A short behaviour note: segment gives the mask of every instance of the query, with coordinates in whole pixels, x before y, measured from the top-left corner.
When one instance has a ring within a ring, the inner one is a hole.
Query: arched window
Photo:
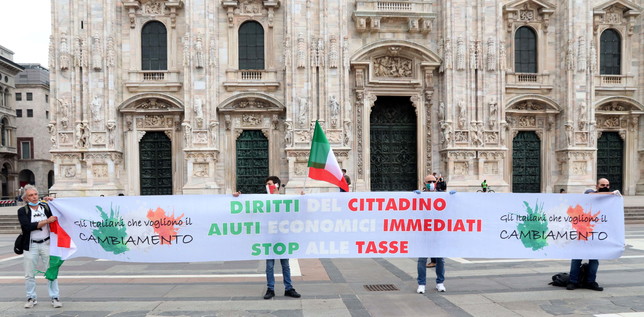
[[[537,73],[537,39],[535,31],[529,27],[524,26],[519,28],[518,28],[515,34],[515,73]]]
[[[165,27],[161,22],[153,21],[144,25],[141,32],[141,59],[142,63],[141,70],[167,70],[167,32]]]
[[[617,75],[621,74],[621,38],[617,31],[612,29],[608,29],[601,33],[600,42],[600,74],[605,75]]]
[[[0,120],[0,145],[5,146],[7,146],[7,142],[8,130],[7,132],[8,121],[6,118],[2,118],[2,120]]]
[[[264,69],[264,29],[258,22],[252,21],[248,21],[241,25],[238,32],[239,69],[253,69],[260,70]]]

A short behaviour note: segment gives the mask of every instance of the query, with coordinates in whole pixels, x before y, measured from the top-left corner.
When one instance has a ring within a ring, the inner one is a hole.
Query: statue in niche
[[[574,44],[573,40],[568,40],[568,45],[566,55],[566,64],[567,70],[574,70]]]
[[[345,121],[344,123],[345,127],[344,132],[344,145],[347,146],[349,145],[351,139],[352,133],[352,123],[349,121]]]
[[[217,148],[218,146],[218,131],[219,123],[215,121],[211,121],[209,124],[210,131],[211,135],[211,140],[213,147]]]
[[[209,53],[209,65],[213,67],[217,67],[217,48],[215,38],[212,38],[210,42]]]
[[[186,67],[190,66],[190,35],[188,32],[183,38],[183,66],[187,66]]]
[[[496,98],[492,97],[489,103],[489,128],[492,129],[496,126],[496,122],[498,110],[498,104],[495,99]]]
[[[496,70],[496,44],[493,38],[489,36],[487,43],[487,69],[488,71],[492,71]]]
[[[309,105],[308,100],[306,97],[300,97],[298,106],[299,106],[298,110],[299,118],[299,122],[301,125],[305,125],[307,120],[307,110],[309,109]]]
[[[567,144],[569,147],[573,145],[573,140],[574,142],[573,135],[573,127],[571,123],[567,123],[565,126],[566,134],[566,138]]]
[[[329,67],[332,68],[336,68],[338,67],[339,57],[338,45],[338,41],[335,35],[331,35],[330,37],[330,41],[329,62]]]
[[[111,120],[107,122],[106,126],[108,133],[108,145],[113,148],[115,144],[115,134],[116,122]]]
[[[292,124],[290,121],[286,121],[285,124],[285,139],[284,137],[285,142],[285,146],[289,147],[292,146],[293,138]]]
[[[203,123],[204,116],[203,109],[203,103],[201,99],[202,98],[195,98],[194,109],[195,117],[197,124],[198,127],[202,127]]]
[[[300,68],[305,68],[306,66],[306,45],[303,34],[299,32],[297,42],[297,67]]]
[[[577,59],[578,65],[578,71],[581,72],[585,71],[587,66],[586,46],[584,37],[583,36],[579,36],[578,41],[578,61]]]
[[[445,106],[444,102],[441,101],[439,105],[438,112],[438,118],[439,122],[441,121],[445,121],[446,117],[445,116]]]
[[[187,122],[183,122],[182,125],[184,129],[184,137],[185,145],[186,147],[190,147],[192,144],[192,129],[191,125]]]
[[[447,69],[452,69],[452,46],[451,41],[449,38],[445,40],[444,49],[444,68]]]
[[[52,148],[56,146],[56,127],[54,123],[50,123],[49,125],[48,123],[48,131],[50,135],[50,140],[52,144]]]
[[[98,34],[93,35],[92,56],[92,65],[94,70],[99,72],[102,68],[102,55],[101,40]]]
[[[329,107],[331,116],[331,124],[333,127],[337,127],[338,122],[339,108],[339,103],[336,99],[334,95],[330,99],[329,103]]]
[[[584,130],[586,126],[587,122],[587,107],[585,102],[581,102],[578,109],[579,113],[578,112],[579,126],[579,130]]]
[[[499,44],[499,67],[501,71],[505,71],[506,69],[506,50],[505,43],[504,41],[500,41]]]
[[[95,122],[99,122],[102,120],[101,111],[102,107],[102,103],[100,97],[96,96],[94,96],[92,101],[91,104],[91,111],[94,123]]]
[[[75,133],[77,140],[75,145],[79,148],[86,148],[88,144],[88,138],[89,130],[85,122],[82,122],[77,124]]]
[[[60,99],[57,99],[59,103],[59,109],[58,113],[60,117],[60,121],[63,128],[63,129],[67,129],[70,109],[70,105],[69,101],[65,100],[58,98]]]
[[[452,131],[451,124],[444,122],[441,124],[441,128],[442,142],[446,148],[450,145],[452,137]]]
[[[465,111],[465,102],[462,100],[460,100],[457,105],[457,109],[458,115],[457,114],[459,125],[459,129],[463,129],[465,128],[466,120],[467,122]]]
[[[107,42],[107,66],[113,67],[116,63],[116,56],[114,44],[114,41],[112,37],[108,37]]]
[[[194,65],[195,63],[195,68],[203,68],[204,66],[204,62],[203,45],[201,36],[200,35],[196,37],[195,44],[195,60]]]
[[[465,61],[465,56],[466,50],[463,38],[459,36],[457,39],[457,70],[464,70],[466,62]]]
[[[70,52],[69,47],[65,33],[63,33],[61,38],[60,49],[60,69],[64,71],[69,69],[70,65],[70,58],[69,54]]]
[[[483,142],[482,124],[472,123],[472,131],[471,135],[472,143],[475,146],[482,146]]]

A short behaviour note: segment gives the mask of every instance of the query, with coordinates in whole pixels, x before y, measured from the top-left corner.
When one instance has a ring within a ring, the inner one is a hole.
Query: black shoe
[[[572,283],[568,283],[566,287],[567,290],[575,290],[576,288],[576,284]]]
[[[267,290],[264,296],[264,299],[270,299],[274,297],[275,295],[275,294],[274,290],[270,289],[267,289]]]
[[[286,296],[296,298],[300,298],[301,296],[296,290],[292,288],[293,289],[286,290],[284,294],[284,296]]]
[[[585,285],[585,288],[592,290],[599,291],[603,291],[603,287],[600,287],[597,282],[593,282]]]

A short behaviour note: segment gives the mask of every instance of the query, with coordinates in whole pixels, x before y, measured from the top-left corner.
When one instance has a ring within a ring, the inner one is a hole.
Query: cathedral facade
[[[644,128],[639,118],[643,114],[644,52],[642,0],[455,0],[449,1],[427,0],[52,0],[52,35],[50,41],[52,159],[55,164],[55,186],[49,191],[65,196],[188,194],[213,194],[262,192],[265,176],[278,175],[286,185],[284,192],[295,193],[306,185],[309,192],[338,190],[307,178],[307,161],[314,123],[319,120],[341,166],[348,171],[354,191],[408,191],[419,187],[422,176],[436,171],[446,179],[450,190],[474,191],[484,178],[496,192],[579,192],[593,186],[597,177],[608,177],[613,187],[628,195],[644,194]]]

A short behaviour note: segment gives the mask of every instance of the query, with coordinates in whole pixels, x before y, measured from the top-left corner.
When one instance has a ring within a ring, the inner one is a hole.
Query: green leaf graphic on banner
[[[526,208],[527,216],[524,217],[520,216],[519,220],[523,220],[518,223],[517,229],[520,233],[521,240],[524,246],[533,250],[538,250],[543,248],[548,245],[544,232],[547,232],[548,226],[547,217],[543,211],[543,203],[539,205],[538,200],[535,204],[534,209],[529,206],[528,202],[524,201],[524,204]],[[539,233],[538,235],[534,235],[531,233]]]
[[[124,244],[120,242],[126,240],[127,236],[126,227],[122,219],[119,214],[118,209],[115,211],[110,205],[110,216],[107,215],[99,205],[95,207],[100,211],[102,220],[99,224],[98,228],[93,230],[93,234],[97,241],[105,251],[117,254],[124,253],[130,249]]]

